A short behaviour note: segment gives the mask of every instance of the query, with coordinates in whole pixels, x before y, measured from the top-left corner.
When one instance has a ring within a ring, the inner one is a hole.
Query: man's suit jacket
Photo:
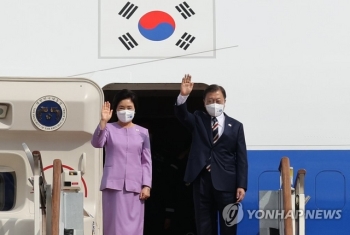
[[[242,123],[224,114],[225,116],[224,131],[218,140],[214,145],[213,142],[211,123],[211,116],[203,111],[197,111],[193,114],[188,112],[186,102],[181,105],[175,105],[175,115],[184,126],[192,132],[192,143],[185,175],[184,180],[189,183],[193,182],[199,174],[205,167],[207,163],[207,159],[211,156],[211,176],[213,185],[216,190],[222,191],[235,192],[238,187],[247,189],[248,164],[246,146],[244,132]]]

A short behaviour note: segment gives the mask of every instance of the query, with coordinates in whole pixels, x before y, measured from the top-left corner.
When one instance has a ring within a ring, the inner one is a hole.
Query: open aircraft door
[[[90,142],[93,133],[99,122],[101,106],[104,99],[102,90],[98,85],[88,79],[68,78],[0,78],[0,234],[4,235],[15,234],[38,234],[34,232],[35,222],[35,215],[36,207],[33,188],[30,179],[33,175],[33,168],[22,146],[23,142],[32,150],[40,150],[43,168],[47,184],[52,184],[53,171],[52,166],[54,159],[61,159],[63,170],[70,170],[81,171],[82,175],[80,184],[83,195],[84,219],[84,234],[102,234],[101,195],[99,189],[100,181],[102,173],[103,155],[102,149],[93,148]]]

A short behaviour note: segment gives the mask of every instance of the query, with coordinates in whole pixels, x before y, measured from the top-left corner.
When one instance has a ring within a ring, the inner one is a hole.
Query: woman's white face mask
[[[118,119],[119,120],[124,123],[127,123],[132,121],[134,117],[135,113],[135,111],[133,110],[121,110],[116,112]]]
[[[207,111],[209,115],[214,117],[215,115],[215,117],[219,116],[223,113],[224,109],[224,105],[222,104],[212,103],[214,104],[209,104],[205,106]]]

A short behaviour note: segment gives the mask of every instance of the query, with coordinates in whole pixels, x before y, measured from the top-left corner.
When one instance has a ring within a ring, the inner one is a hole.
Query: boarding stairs
[[[305,206],[310,198],[309,196],[305,197],[304,182],[306,173],[306,169],[298,169],[294,183],[293,180],[293,167],[290,167],[290,162],[288,157],[283,157],[280,162],[279,168],[280,176],[280,189],[276,191],[259,191],[259,209],[267,215],[274,215],[272,216],[266,216],[260,219],[260,235],[305,235]]]
[[[83,208],[83,195],[80,189],[80,183],[81,175],[85,170],[84,166],[82,171],[65,171],[62,167],[62,163],[60,159],[55,159],[53,162],[53,177],[52,186],[46,182],[40,150],[31,152],[26,144],[22,144],[34,175],[28,179],[32,185],[34,190],[34,235],[83,235],[84,233],[83,217],[86,212]]]

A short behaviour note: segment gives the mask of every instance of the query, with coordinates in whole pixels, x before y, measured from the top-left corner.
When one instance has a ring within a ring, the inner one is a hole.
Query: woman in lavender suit
[[[144,202],[150,195],[152,168],[149,137],[148,130],[133,123],[132,120],[135,114],[135,109],[137,105],[137,99],[135,94],[129,90],[122,90],[116,96],[114,100],[114,106],[111,111],[109,102],[105,102],[102,108],[101,115],[101,120],[94,133],[91,142],[94,147],[99,148],[105,147],[105,164],[100,189],[102,192],[103,216],[104,235],[142,235],[144,223]],[[112,116],[115,109],[119,121],[112,123],[108,123]]]

